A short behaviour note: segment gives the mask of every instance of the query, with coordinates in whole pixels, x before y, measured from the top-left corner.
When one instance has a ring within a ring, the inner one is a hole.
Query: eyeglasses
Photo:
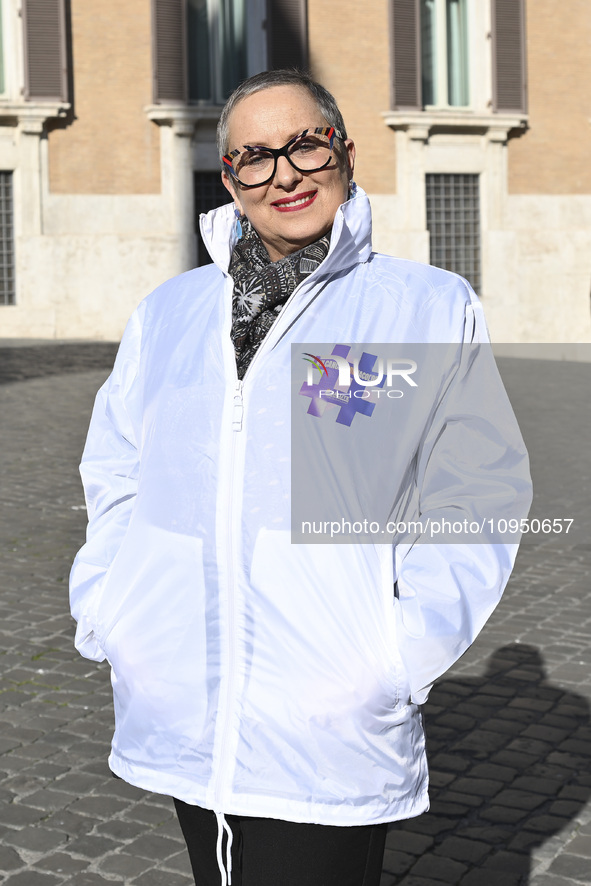
[[[245,188],[258,187],[272,180],[276,173],[278,158],[284,156],[295,170],[304,173],[315,172],[326,168],[332,159],[334,138],[344,140],[344,135],[333,127],[306,129],[281,148],[275,149],[263,146],[253,146],[245,145],[223,156],[224,169]]]

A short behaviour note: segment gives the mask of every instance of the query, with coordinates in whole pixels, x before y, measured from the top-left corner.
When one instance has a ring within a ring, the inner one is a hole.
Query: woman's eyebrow
[[[265,139],[260,140],[245,140],[241,143],[244,145],[249,145],[253,147],[263,147],[268,148],[272,147],[270,146]],[[314,127],[310,127],[301,129],[299,128],[288,137],[285,140],[280,147],[281,147],[288,143],[294,138],[298,136],[303,132],[313,132]]]

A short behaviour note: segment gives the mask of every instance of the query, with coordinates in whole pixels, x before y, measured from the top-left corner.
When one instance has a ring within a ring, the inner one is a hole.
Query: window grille
[[[197,235],[197,246],[198,250],[197,261],[197,267],[211,263],[211,259],[202,239],[199,224],[199,217],[201,213],[205,213],[212,209],[231,202],[231,196],[222,183],[220,172],[202,172],[196,171],[194,175],[195,207],[195,224]]]
[[[430,264],[458,273],[469,281],[476,293],[480,293],[481,283],[480,213],[479,200],[479,176],[474,174],[428,174],[426,178],[427,218],[427,226],[430,236]]]
[[[14,256],[13,217],[13,201],[12,172],[1,171],[0,176],[0,305],[13,305],[15,301]]]

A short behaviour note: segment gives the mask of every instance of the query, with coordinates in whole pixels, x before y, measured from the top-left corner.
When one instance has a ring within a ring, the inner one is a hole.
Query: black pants
[[[232,886],[379,886],[386,835],[387,824],[345,827],[297,823],[265,818],[226,815],[225,819],[232,831]],[[216,856],[218,825],[214,812],[174,799],[180,823],[188,848],[196,886],[220,886],[221,877]],[[226,836],[224,835],[222,858],[226,858]]]

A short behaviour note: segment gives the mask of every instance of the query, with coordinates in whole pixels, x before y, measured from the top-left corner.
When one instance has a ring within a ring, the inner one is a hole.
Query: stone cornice
[[[40,135],[48,120],[64,117],[71,108],[71,104],[59,101],[35,102],[13,102],[0,100],[0,124],[10,121],[14,125],[18,125],[22,132]]]
[[[525,130],[528,123],[528,115],[523,113],[478,113],[451,109],[438,111],[390,111],[382,112],[385,124],[393,129],[407,132],[411,139],[426,141],[433,132],[441,131],[485,133],[491,141],[506,142],[511,130]]]
[[[150,105],[144,108],[148,118],[159,125],[167,125],[172,127],[174,132],[179,135],[192,135],[197,125],[201,123],[217,123],[222,110],[222,106],[208,105],[166,104]]]

